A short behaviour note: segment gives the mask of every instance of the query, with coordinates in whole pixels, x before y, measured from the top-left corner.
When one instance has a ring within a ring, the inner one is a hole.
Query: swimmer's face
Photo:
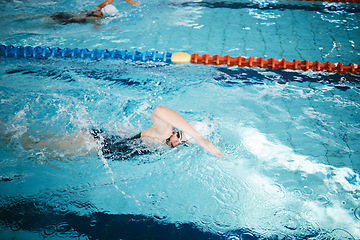
[[[174,132],[167,140],[166,143],[167,145],[173,148],[178,146],[181,145],[179,138],[179,134],[178,132]]]
[[[167,139],[166,144],[171,147],[173,148],[183,144],[187,144],[187,140],[182,131],[176,131]]]

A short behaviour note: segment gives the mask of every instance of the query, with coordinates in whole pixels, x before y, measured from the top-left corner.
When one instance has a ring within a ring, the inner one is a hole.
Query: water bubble
[[[93,227],[97,224],[97,220],[96,219],[92,219],[90,222],[90,227]]]
[[[180,222],[176,222],[175,225],[175,226],[177,229],[181,229],[182,228],[182,224]]]
[[[359,220],[360,220],[360,207],[359,207],[355,209],[354,212],[355,217]]]
[[[242,240],[237,236],[233,235],[229,235],[229,237],[228,235],[226,239],[229,240]]]
[[[355,239],[350,233],[343,229],[337,228],[338,229],[334,229],[331,233],[331,237],[333,237],[330,239],[337,240],[355,240]]]
[[[54,211],[58,211],[64,214],[68,212],[69,212],[68,207],[65,205],[59,205],[61,206],[56,206],[54,209]]]
[[[313,189],[306,186],[305,185],[302,192],[306,195],[309,195],[313,194]]]
[[[57,230],[56,226],[52,225],[47,226],[44,230],[44,232],[43,232],[45,236],[53,235]]]
[[[293,193],[295,196],[299,197],[303,194],[302,193],[300,189],[295,189],[294,188]]]
[[[207,225],[213,222],[213,220],[212,216],[208,215],[203,215],[200,221],[201,221],[202,224]]]
[[[11,225],[10,228],[12,231],[17,231],[21,229],[20,225],[16,223],[15,223]]]
[[[64,205],[60,207],[59,210],[63,213],[69,212],[68,211],[68,207]]]
[[[327,197],[322,195],[318,195],[316,199],[318,202],[324,205],[328,205],[330,203],[328,198]]]

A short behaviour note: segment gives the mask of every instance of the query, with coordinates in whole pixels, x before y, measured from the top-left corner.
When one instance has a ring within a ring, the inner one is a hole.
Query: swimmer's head
[[[169,146],[173,148],[184,144],[193,144],[197,142],[188,134],[180,130],[176,131],[174,131],[172,135],[167,139],[166,140],[166,144]],[[207,124],[203,122],[199,122],[193,121],[194,122],[189,122],[190,126],[196,130],[201,136],[205,137],[211,133],[211,130]]]
[[[105,17],[110,17],[114,16],[119,13],[118,9],[114,6],[110,4],[108,5],[107,5],[103,8],[101,10],[102,15]]]
[[[202,137],[206,137],[206,136],[210,135],[211,131],[210,127],[205,123],[203,122],[191,121],[193,122],[189,122],[190,126],[199,133]],[[197,142],[188,134],[184,132],[183,132],[188,142],[193,143],[193,144]]]
[[[181,145],[186,142],[182,142],[181,140],[183,137],[183,132],[179,130],[180,131],[174,131],[172,135],[167,139],[166,140],[166,144],[171,147],[173,148]]]

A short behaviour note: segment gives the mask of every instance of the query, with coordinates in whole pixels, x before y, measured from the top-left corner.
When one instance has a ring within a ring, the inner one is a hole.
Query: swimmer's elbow
[[[172,119],[174,119],[174,114],[173,116],[174,111],[164,106],[162,106],[160,105],[155,108],[152,114],[152,121],[154,126],[160,126],[171,125]]]
[[[164,116],[162,115],[166,114],[166,112],[168,108],[167,108],[164,106],[159,105],[159,106],[156,107],[153,112],[153,115],[158,116]]]
[[[160,105],[156,107],[154,111],[162,111],[167,107]]]
[[[162,124],[159,121],[163,122],[165,119],[166,111],[166,107],[162,106],[158,106],[153,110],[151,118],[154,125]]]

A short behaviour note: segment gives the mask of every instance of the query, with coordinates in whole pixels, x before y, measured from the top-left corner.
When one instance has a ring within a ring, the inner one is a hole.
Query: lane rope
[[[360,65],[352,63],[345,65],[341,62],[337,63],[326,62],[322,63],[318,61],[310,61],[306,60],[302,61],[296,59],[290,62],[285,59],[276,60],[273,58],[265,59],[262,57],[259,58],[253,57],[246,58],[241,56],[233,57],[229,55],[223,56],[218,55],[210,56],[206,54],[200,56],[198,53],[190,54],[182,52],[174,53],[165,52],[161,53],[156,51],[148,51],[144,52],[120,50],[103,50],[95,49],[91,50],[74,48],[75,49],[57,47],[53,48],[47,47],[43,47],[19,46],[15,47],[11,45],[0,45],[0,56],[20,58],[27,58],[46,59],[51,57],[58,58],[73,58],[96,59],[116,59],[146,62],[160,62],[178,64],[188,63],[210,65],[222,65],[253,68],[278,69],[299,71],[319,71],[345,73],[360,73]]]

